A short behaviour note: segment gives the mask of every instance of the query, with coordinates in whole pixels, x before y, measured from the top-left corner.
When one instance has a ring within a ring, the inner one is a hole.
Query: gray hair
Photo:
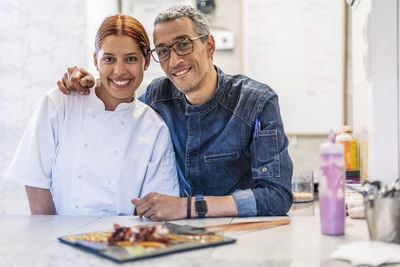
[[[191,19],[193,23],[194,29],[195,32],[200,35],[210,35],[209,23],[205,15],[199,10],[188,5],[177,5],[163,11],[157,15],[156,20],[155,18],[154,26],[161,23],[165,23],[181,17],[187,17]]]

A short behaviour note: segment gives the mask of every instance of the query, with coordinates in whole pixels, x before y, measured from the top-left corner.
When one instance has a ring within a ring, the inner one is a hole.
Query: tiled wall
[[[29,210],[23,186],[6,181],[4,178],[26,124],[36,105],[45,92],[56,85],[57,80],[62,76],[68,66],[77,65],[87,67],[86,28],[86,6],[82,1],[74,0],[67,1],[59,0],[37,0],[33,1],[27,0],[1,0],[0,5],[0,117],[0,214],[28,214]]]

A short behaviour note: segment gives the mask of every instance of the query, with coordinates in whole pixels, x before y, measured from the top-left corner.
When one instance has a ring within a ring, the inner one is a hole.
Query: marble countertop
[[[329,255],[340,245],[355,241],[369,240],[366,220],[346,218],[345,235],[336,237],[321,235],[320,230],[320,223],[319,216],[312,208],[312,213],[302,212],[303,208],[299,207],[289,213],[291,224],[260,230],[253,230],[238,232],[225,232],[224,235],[237,239],[236,243],[227,245],[184,252],[134,262],[122,263],[127,266],[248,266],[325,266],[351,266],[348,262],[331,259]],[[82,233],[112,229],[114,223],[126,226],[148,223],[149,221],[133,216],[116,217],[68,216],[22,216],[8,216],[0,216],[0,266],[115,266],[120,264],[59,242],[57,238],[64,235]],[[197,226],[224,224],[246,221],[251,221],[281,219],[281,217],[255,217],[251,218],[216,218],[181,220],[173,223]]]

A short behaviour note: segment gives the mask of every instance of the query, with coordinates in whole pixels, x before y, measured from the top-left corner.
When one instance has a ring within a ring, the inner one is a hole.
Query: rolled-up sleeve
[[[237,206],[238,212],[238,216],[242,217],[247,216],[256,216],[257,214],[257,208],[255,198],[253,193],[251,189],[246,189],[248,190],[238,190],[232,193],[232,197],[233,196]]]

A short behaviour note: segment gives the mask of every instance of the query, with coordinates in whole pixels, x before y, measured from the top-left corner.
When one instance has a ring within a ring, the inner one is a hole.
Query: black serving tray
[[[66,237],[71,237],[83,235],[84,234],[76,234],[72,235],[67,235],[57,238],[64,243],[109,259],[119,263],[161,256],[174,253],[198,249],[217,246],[234,243],[237,240],[225,236],[213,235],[210,237],[218,237],[219,240],[200,242],[182,242],[174,240],[167,247],[156,247],[146,248],[135,246],[130,246],[110,245],[106,242],[102,242],[81,240],[71,240]],[[184,233],[192,227],[188,225],[179,225],[170,223],[166,223],[163,225],[167,226],[172,234],[177,234]]]

